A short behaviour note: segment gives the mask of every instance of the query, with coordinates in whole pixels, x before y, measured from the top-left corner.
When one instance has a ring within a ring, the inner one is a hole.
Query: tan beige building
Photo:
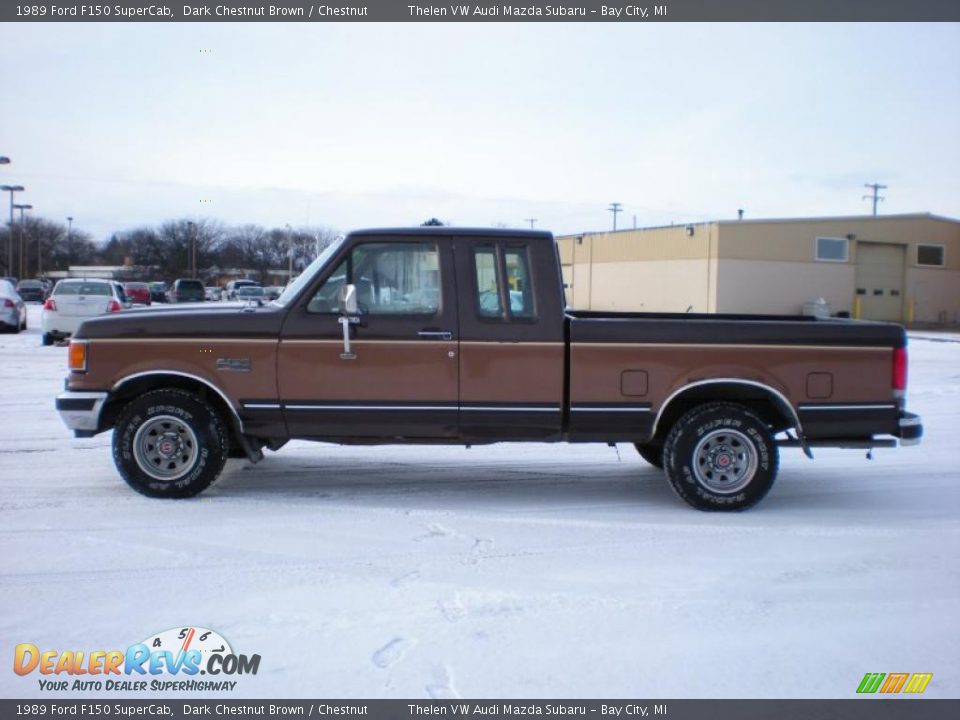
[[[867,319],[946,324],[960,324],[960,221],[928,214],[730,221],[722,221],[558,237],[568,306],[577,309],[728,313],[799,314],[822,297],[832,312]]]

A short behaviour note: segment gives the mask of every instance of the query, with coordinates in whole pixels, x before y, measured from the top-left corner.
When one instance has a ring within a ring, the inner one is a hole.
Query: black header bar
[[[494,2],[432,2],[421,0],[387,0],[308,2],[301,0],[222,0],[210,2],[168,2],[164,0],[125,0],[121,2],[94,0],[86,3],[75,0],[34,0],[30,2],[11,2],[7,0],[0,5],[0,21],[7,22],[486,22],[891,22],[960,22],[960,2],[952,0],[639,0],[635,3],[593,0],[516,0],[512,3]]]

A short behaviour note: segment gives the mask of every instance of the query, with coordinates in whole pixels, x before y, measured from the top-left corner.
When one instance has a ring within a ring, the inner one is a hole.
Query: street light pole
[[[8,270],[12,275],[13,269],[13,241],[14,219],[14,193],[26,190],[22,185],[1,185],[0,190],[10,192],[9,226],[8,247],[8,255],[7,264]]]
[[[195,267],[196,260],[195,253],[196,238],[195,231],[195,223],[192,221],[188,221],[188,225],[190,238],[189,237],[190,243],[188,251],[189,255],[188,260],[189,278],[196,278]]]
[[[292,280],[293,264],[292,230],[291,224],[286,224],[288,252],[288,283]]]
[[[68,264],[67,271],[69,268],[72,263],[72,223],[74,218],[72,216],[68,216],[67,219],[68,223],[67,244]]]
[[[27,269],[25,254],[24,235],[24,211],[34,208],[29,204],[17,204],[13,206],[20,211],[20,249],[19,266],[20,270],[19,275],[19,279],[24,279]],[[11,227],[11,234],[12,232],[12,225]]]

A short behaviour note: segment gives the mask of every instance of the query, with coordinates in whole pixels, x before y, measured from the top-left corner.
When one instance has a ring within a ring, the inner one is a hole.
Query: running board
[[[796,447],[800,448],[805,447],[833,447],[847,449],[893,448],[897,447],[897,440],[893,439],[835,438],[837,439],[817,440],[806,440],[802,445],[799,440],[793,439],[788,439],[776,440],[776,444],[780,447]]]

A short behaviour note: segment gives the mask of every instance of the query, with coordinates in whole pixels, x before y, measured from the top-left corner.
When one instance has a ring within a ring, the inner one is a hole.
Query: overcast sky
[[[622,202],[621,226],[732,218],[742,206],[748,218],[870,213],[864,182],[889,184],[882,213],[927,212],[960,218],[960,25],[954,24],[327,24],[0,24],[0,153],[13,161],[0,169],[0,181],[28,187],[17,201],[33,203],[36,213],[60,221],[69,214],[98,240],[117,230],[178,217],[213,217],[232,224],[327,225],[342,230],[366,226],[417,224],[433,215],[457,225],[525,225],[524,218],[537,218],[537,227],[560,233],[610,228],[609,202]]]

